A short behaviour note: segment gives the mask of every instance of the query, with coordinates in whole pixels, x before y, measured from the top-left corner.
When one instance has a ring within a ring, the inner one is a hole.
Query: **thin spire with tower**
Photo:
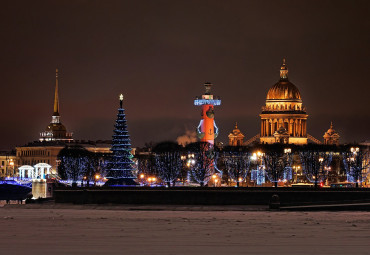
[[[61,123],[60,119],[59,108],[59,71],[57,67],[56,70],[56,76],[54,98],[53,113],[51,122],[47,127],[45,131],[40,133],[40,141],[54,141],[58,140],[67,141],[72,141],[72,133],[67,132],[65,126]]]
[[[55,87],[54,104],[54,111],[53,116],[59,116],[59,102],[58,85],[58,68],[56,68],[56,80]]]

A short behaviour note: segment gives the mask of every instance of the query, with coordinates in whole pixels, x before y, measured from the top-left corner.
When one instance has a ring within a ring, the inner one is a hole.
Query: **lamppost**
[[[214,174],[212,176],[214,184],[214,187],[216,187],[217,181],[217,176],[218,175]]]
[[[294,173],[295,179],[295,183],[298,183],[299,182],[298,177],[300,175],[301,175],[299,171],[300,170],[300,166],[299,165],[297,166],[298,165],[293,165],[293,168],[292,166]]]
[[[251,157],[251,160],[256,162],[257,167],[256,172],[257,170],[256,176],[254,182],[254,186],[256,186],[259,182],[259,178],[263,177],[264,173],[263,159],[264,153],[260,151],[256,151],[258,152],[253,153]]]
[[[353,165],[355,161],[355,156],[356,158],[358,151],[359,153],[359,147],[351,147],[351,149],[350,149],[352,153],[353,157],[350,158],[352,159],[350,159]],[[358,172],[359,172],[358,170],[355,174],[355,175],[357,178],[357,180],[355,180],[356,184],[356,188],[358,186],[360,181],[359,178],[360,180],[359,175],[363,174],[362,173],[362,170],[359,174]]]
[[[100,178],[100,176],[101,175],[97,174],[93,177],[95,177],[94,180],[94,185],[95,187],[97,182]]]
[[[331,170],[331,167],[329,166],[324,166],[325,174],[326,177],[325,184],[327,187],[329,184],[329,174]]]
[[[140,174],[139,178],[140,176],[140,180],[141,186],[143,186],[145,182],[145,175],[144,174]]]
[[[87,176],[84,176],[82,181],[81,182],[81,186],[82,188],[84,184],[84,180],[85,182],[87,180]]]
[[[150,186],[151,186],[156,182],[157,178],[155,177],[148,177],[148,180],[147,178],[149,185]]]
[[[12,175],[13,181],[14,179],[15,175],[14,177],[15,173],[14,167],[14,163],[13,159],[10,159],[9,165],[11,166],[13,174]]]
[[[189,153],[187,156],[186,166],[187,166],[189,170],[188,169],[187,180],[189,184],[191,180],[191,179],[190,176],[191,178],[191,173],[190,173],[192,168],[195,164],[196,163],[194,157],[195,159],[195,154],[193,153]]]

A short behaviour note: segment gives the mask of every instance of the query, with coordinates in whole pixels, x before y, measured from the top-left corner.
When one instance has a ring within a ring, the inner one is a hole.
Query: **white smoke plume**
[[[179,136],[176,140],[180,146],[181,145],[184,146],[190,143],[198,141],[197,140],[197,136],[195,131],[186,130],[184,135]]]

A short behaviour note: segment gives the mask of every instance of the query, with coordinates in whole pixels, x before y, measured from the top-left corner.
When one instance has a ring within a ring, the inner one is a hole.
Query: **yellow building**
[[[237,124],[236,122],[234,130],[228,135],[229,141],[229,146],[242,146],[244,143],[244,139],[245,137],[243,133],[238,128]]]
[[[57,174],[57,168],[58,164],[57,157],[60,151],[67,145],[77,145],[81,146],[91,152],[96,153],[105,153],[103,154],[111,153],[110,149],[111,145],[111,141],[95,141],[73,140],[75,141],[64,142],[66,141],[34,142],[30,143],[24,146],[16,147],[16,162],[17,166],[28,165],[32,166],[39,163],[46,163],[52,166],[51,173],[53,174]]]
[[[280,80],[272,87],[268,90],[266,101],[266,105],[262,107],[262,113],[260,114],[261,120],[260,142],[269,144],[276,143],[301,144],[307,144],[307,115],[305,107],[303,105],[301,95],[297,87],[288,80],[288,69],[284,58],[280,71]]]
[[[325,133],[323,137],[324,139],[324,144],[331,145],[339,145],[339,139],[340,137],[338,133],[334,130],[332,122],[331,123],[330,128]]]
[[[11,177],[16,176],[17,172],[16,156],[10,153],[0,153],[0,177],[2,178],[7,177]]]

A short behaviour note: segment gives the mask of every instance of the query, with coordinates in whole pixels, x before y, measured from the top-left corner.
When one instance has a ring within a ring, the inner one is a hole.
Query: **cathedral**
[[[308,143],[308,140],[317,144],[322,144],[322,142],[307,133],[307,121],[308,115],[302,101],[301,93],[295,85],[288,79],[288,67],[284,58],[280,70],[280,78],[278,82],[271,87],[268,91],[265,104],[260,115],[261,121],[260,133],[243,143],[244,136],[237,127],[229,134],[229,145],[236,146],[241,145],[247,145],[258,142],[264,144],[270,144],[277,143],[303,145]],[[324,144],[339,144],[339,136],[332,126],[330,128],[324,135]]]
[[[268,90],[266,101],[266,105],[262,107],[262,113],[260,114],[261,120],[261,124],[260,143],[277,143],[300,144],[307,144],[307,115],[305,107],[303,105],[301,95],[297,87],[288,80],[288,69],[284,58],[280,71],[280,80]]]

